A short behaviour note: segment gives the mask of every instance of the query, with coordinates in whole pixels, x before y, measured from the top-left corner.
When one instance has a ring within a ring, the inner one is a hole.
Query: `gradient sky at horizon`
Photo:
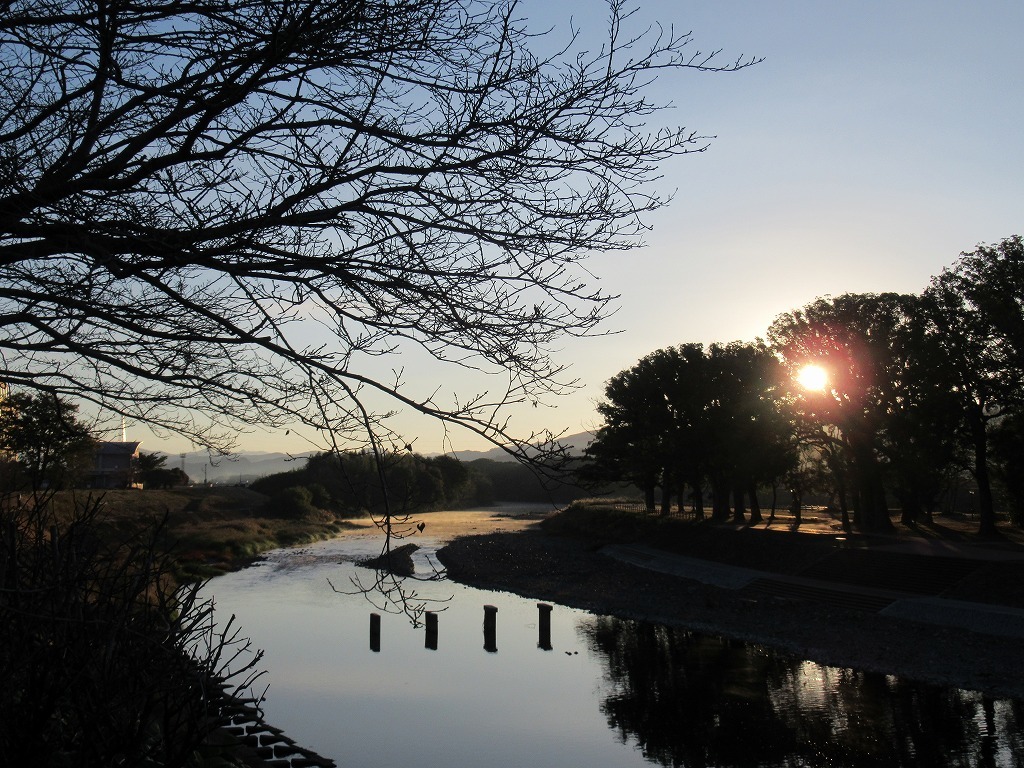
[[[622,296],[606,330],[621,332],[604,338],[565,341],[556,359],[570,364],[582,387],[544,407],[511,410],[513,431],[522,436],[543,428],[574,433],[598,426],[594,403],[601,397],[605,381],[653,350],[686,342],[749,341],[764,334],[774,317],[823,296],[849,292],[918,291],[962,252],[1024,231],[1024,75],[1019,38],[1024,29],[1024,3],[1014,0],[823,3],[818,0],[721,0],[699,3],[646,0],[630,23],[641,28],[654,21],[693,33],[693,50],[722,49],[722,63],[743,56],[765,57],[757,66],[731,74],[678,73],[664,76],[653,87],[654,100],[674,102],[663,121],[715,136],[708,151],[666,163],[659,189],[676,192],[672,204],[648,219],[652,229],[642,250],[593,256],[586,264],[604,291]],[[570,15],[585,34],[601,32],[608,12],[602,0],[525,0],[521,10],[539,30],[552,25],[556,36],[567,32]],[[490,447],[474,434],[451,432],[446,443],[440,426],[409,416],[394,423],[413,436],[419,453]],[[282,431],[273,435],[252,434],[240,438],[240,450],[309,450],[316,445]],[[188,451],[180,440],[155,438],[140,428],[129,431],[147,450]],[[452,390],[459,386],[453,370],[451,380],[429,382]]]

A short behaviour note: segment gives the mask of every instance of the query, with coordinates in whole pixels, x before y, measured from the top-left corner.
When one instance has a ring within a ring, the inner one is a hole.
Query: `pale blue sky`
[[[618,311],[607,326],[623,332],[608,338],[565,342],[560,354],[585,386],[543,408],[514,411],[512,425],[522,434],[544,427],[573,433],[597,426],[594,406],[607,379],[655,349],[680,343],[749,340],[764,333],[774,317],[826,294],[891,290],[917,292],[962,251],[1024,231],[1024,65],[1020,56],[1024,4],[1019,0],[967,2],[853,2],[724,0],[693,2],[642,2],[639,17],[693,32],[695,49],[723,49],[723,61],[745,55],[764,56],[764,63],[735,74],[684,73],[667,76],[656,85],[656,96],[675,102],[665,121],[717,136],[706,153],[677,159],[664,167],[664,188],[677,190],[673,204],[651,218],[647,248],[592,258],[587,264],[606,292],[622,294]],[[599,31],[607,12],[601,0],[527,0],[523,12],[564,29],[570,12],[584,29]],[[426,454],[445,449],[439,428],[416,420],[398,423],[419,436],[415,449]],[[244,438],[240,447],[247,450],[302,450],[309,445],[282,435]],[[484,448],[478,438],[451,433],[455,448]],[[147,449],[187,450],[174,441],[158,442],[140,433]],[[457,379],[435,381],[424,371],[425,385],[458,388]]]

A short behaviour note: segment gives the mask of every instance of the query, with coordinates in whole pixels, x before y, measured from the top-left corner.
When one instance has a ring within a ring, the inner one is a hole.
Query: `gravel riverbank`
[[[644,569],[600,554],[598,543],[577,537],[551,535],[535,527],[519,531],[463,536],[450,541],[437,555],[453,580],[473,586],[501,590],[603,614],[651,621],[752,642],[823,664],[891,674],[929,683],[981,691],[989,694],[1024,699],[1024,659],[1021,654],[1021,640],[925,624],[832,605],[767,597],[754,600],[738,592]],[[749,539],[740,547],[730,544],[730,552],[739,552],[737,565],[786,572],[793,570],[797,552],[783,536],[774,541]],[[801,547],[802,556],[809,559],[815,554]],[[765,544],[777,545],[774,554]],[[1004,579],[1018,574],[1002,573]],[[1013,595],[1007,605],[1018,601]]]

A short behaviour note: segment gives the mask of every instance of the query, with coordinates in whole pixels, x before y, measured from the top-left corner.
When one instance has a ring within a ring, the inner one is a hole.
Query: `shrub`
[[[322,509],[327,509],[331,507],[333,500],[327,489],[321,483],[311,483],[304,486],[309,492],[311,496],[311,502],[313,506]]]
[[[291,486],[281,490],[271,498],[271,513],[277,517],[289,519],[306,519],[316,517],[319,512],[313,503],[313,493],[304,486]]]
[[[55,514],[49,499],[0,500],[0,672],[0,752],[11,765],[72,765],[79,766],[146,765],[186,768],[200,764],[212,749],[208,737],[229,720],[231,703],[223,685],[246,691],[255,678],[251,671],[261,655],[242,658],[249,646],[231,627],[216,628],[212,603],[198,598],[198,584],[178,589],[172,577],[172,562],[156,548],[159,528],[125,533],[118,528],[100,526],[97,515],[101,502],[91,499],[77,506],[68,521]]]

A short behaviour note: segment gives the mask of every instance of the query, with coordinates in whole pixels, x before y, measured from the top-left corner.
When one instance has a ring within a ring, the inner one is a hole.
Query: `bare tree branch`
[[[278,426],[299,423],[344,438],[384,427],[384,416],[365,404],[368,393],[468,429],[526,455],[497,414],[508,404],[535,401],[573,385],[549,351],[560,336],[594,334],[612,298],[589,286],[578,261],[589,253],[638,246],[646,214],[667,202],[651,188],[662,160],[706,148],[707,139],[685,129],[648,132],[646,122],[661,109],[644,95],[651,80],[662,70],[732,71],[754,63],[750,58],[719,66],[716,54],[690,53],[691,37],[655,28],[632,38],[624,31],[631,14],[613,1],[607,44],[595,52],[580,51],[574,38],[552,55],[540,56],[514,1],[452,0],[161,0],[153,3],[22,0],[0,9],[0,339],[0,381],[74,398],[225,451],[240,425]],[[409,395],[402,379],[383,380],[359,368],[363,356],[398,356],[411,344],[439,361],[507,375],[504,394],[456,398],[454,406]]]

